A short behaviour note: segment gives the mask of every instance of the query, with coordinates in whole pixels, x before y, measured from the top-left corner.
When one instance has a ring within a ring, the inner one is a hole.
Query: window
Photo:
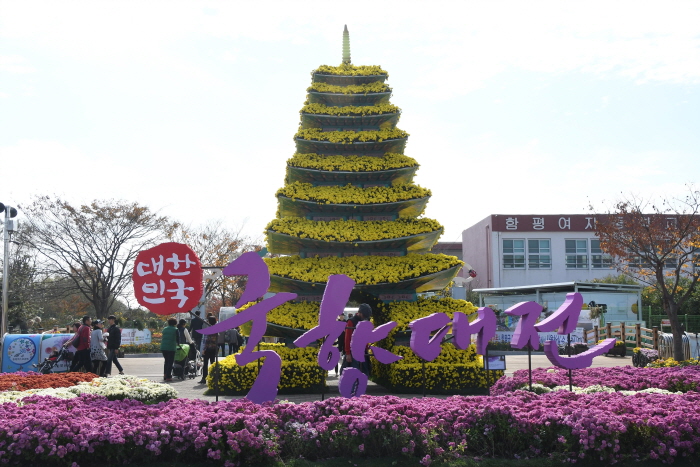
[[[503,239],[503,268],[525,268],[525,241],[522,239]]]
[[[591,259],[591,267],[595,269],[608,268],[612,268],[612,260],[610,255],[604,254],[600,247],[600,240],[596,239],[590,239]]]
[[[528,269],[547,269],[551,268],[550,241],[549,239],[528,239]]]
[[[637,255],[635,255],[630,258],[629,262],[629,266],[633,268],[650,269],[651,267],[651,262],[647,259]]]
[[[566,268],[579,269],[588,269],[588,242],[585,238],[581,240],[565,240],[566,264]]]

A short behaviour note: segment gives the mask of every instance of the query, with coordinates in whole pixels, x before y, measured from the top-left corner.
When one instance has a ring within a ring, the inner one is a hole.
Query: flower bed
[[[288,302],[272,309],[266,316],[267,322],[295,329],[310,329],[318,325],[320,306],[319,302]],[[240,327],[244,335],[249,336],[252,325],[252,321],[248,321]],[[237,310],[240,312],[254,305],[254,303],[248,303]]]
[[[295,153],[293,157],[286,161],[289,166],[328,171],[363,172],[369,172],[418,166],[416,160],[402,154],[388,153],[381,157],[367,156],[325,156],[312,153],[306,154]]]
[[[597,385],[613,388],[617,391],[626,390],[638,391],[653,388],[662,389],[673,392],[698,392],[700,387],[700,367],[696,366],[657,368],[637,368],[627,366],[611,368],[589,368],[572,371],[572,384],[581,388]],[[552,367],[548,369],[535,369],[532,373],[532,382],[550,388],[561,386],[569,386],[568,371]],[[506,394],[519,389],[527,388],[529,377],[527,370],[516,370],[512,377],[501,378],[492,388],[491,393],[495,395]]]
[[[408,279],[441,271],[463,264],[464,263],[455,257],[441,254],[410,254],[400,257],[366,256],[301,258],[297,256],[291,256],[272,258],[264,258],[271,274],[307,282],[327,282],[329,276],[333,274],[344,274],[350,277],[359,284],[377,284],[385,282],[393,283]]]
[[[633,349],[632,359],[634,367],[645,367],[651,363],[659,359],[659,354],[657,350],[637,347]],[[666,366],[664,365],[658,365],[661,366]]]
[[[311,73],[351,76],[388,75],[388,72],[384,70],[378,65],[361,65],[345,64],[345,63],[338,66],[321,65]]]
[[[658,359],[654,361],[649,364],[650,367],[658,368],[667,367],[683,367],[690,366],[695,367],[700,366],[700,359],[694,359],[692,358],[688,360],[678,361],[672,358],[665,359]]]
[[[310,347],[302,348],[288,348],[282,344],[260,343],[259,350],[273,350],[280,355],[282,362],[281,374],[278,394],[314,393],[320,393],[325,387],[325,379],[327,372],[319,367],[316,360],[318,349]],[[221,369],[221,375],[219,381],[219,391],[228,395],[245,395],[249,391],[258,375],[258,362],[254,361],[244,366],[238,366],[234,354],[227,357],[219,360],[218,364]],[[214,377],[217,371],[217,363],[210,366],[207,378],[207,385],[210,390],[214,388]]]
[[[6,402],[27,403],[27,398],[35,396],[49,396],[66,399],[78,397],[83,394],[90,394],[103,396],[110,400],[118,400],[129,399],[151,404],[169,400],[177,397],[177,391],[169,385],[153,382],[147,379],[123,375],[107,378],[101,378],[89,373],[68,373],[57,375],[39,375],[40,383],[34,384],[34,388],[23,390],[11,390],[0,392],[0,403]],[[92,379],[80,379],[75,375],[91,375]],[[10,373],[2,376],[11,377],[17,373]],[[23,376],[18,376],[17,379],[23,379]],[[76,382],[68,384],[72,379]],[[62,376],[62,380],[55,377]]]
[[[387,187],[380,186],[365,188],[350,185],[344,186],[315,186],[309,183],[301,182],[295,182],[277,190],[276,196],[283,196],[293,199],[313,201],[324,204],[368,204],[389,203],[407,200],[424,198],[431,195],[431,191],[410,183],[400,184]]]
[[[15,372],[13,373],[0,373],[0,391],[23,391],[36,389],[59,388],[73,386],[81,382],[88,382],[98,377],[97,374],[76,372],[48,374],[44,375],[36,372]]]
[[[567,462],[585,460],[606,463],[634,460],[659,459],[669,462],[681,457],[696,459],[700,435],[700,393],[675,395],[641,394],[631,397],[616,393],[582,394],[559,392],[539,396],[520,391],[509,396],[400,399],[394,396],[356,398],[351,400],[339,398],[300,404],[281,403],[257,405],[245,400],[210,403],[199,400],[172,400],[151,407],[135,401],[108,401],[103,397],[88,395],[68,400],[34,397],[23,406],[0,404],[0,461],[11,464],[70,465],[73,461],[80,465],[161,462],[202,462],[205,458],[224,465],[258,465],[265,462],[304,458],[405,456],[407,463],[420,459],[422,464],[468,456],[547,458]],[[96,423],[96,414],[110,423]]]
[[[121,345],[120,349],[126,354],[156,353],[161,353],[159,341],[146,344],[133,344]]]
[[[381,81],[377,81],[371,83],[356,85],[339,86],[320,82],[313,82],[309,88],[307,88],[307,92],[314,91],[328,93],[357,94],[378,93],[391,91],[390,87]]]
[[[400,113],[401,109],[395,105],[386,103],[382,103],[373,105],[357,106],[346,106],[342,107],[328,106],[318,103],[306,103],[299,112],[301,113],[312,114],[344,116],[382,115],[380,114]]]
[[[414,320],[435,313],[445,313],[452,319],[455,312],[459,311],[467,315],[471,315],[477,311],[477,307],[471,303],[464,300],[448,297],[432,298],[419,298],[416,302],[398,301],[377,304],[375,313],[377,316],[377,321],[381,324],[392,321],[397,323],[396,328],[391,333],[408,330],[408,324]],[[476,320],[476,314],[469,317]]]
[[[310,128],[308,129],[299,129],[294,136],[294,141],[298,138],[306,140],[321,141],[328,141],[334,143],[340,143],[347,144],[355,142],[379,142],[396,139],[406,138],[410,135],[406,132],[397,128],[377,130],[353,131],[331,131],[325,132],[317,128]]]
[[[443,226],[436,221],[428,218],[414,219],[409,218],[392,221],[360,221],[352,220],[316,221],[295,217],[289,217],[282,219],[276,219],[267,224],[265,230],[305,239],[306,238],[329,242],[374,241],[399,238],[442,230]]]
[[[459,350],[450,343],[442,344],[442,350],[436,359],[431,362],[425,362],[425,368],[422,361],[409,346],[394,346],[389,349],[394,353],[405,357],[394,364],[386,365],[382,364],[372,358],[372,379],[378,383],[397,393],[420,393],[424,390],[429,394],[485,394],[485,389],[503,375],[503,371],[492,371],[490,377],[484,369],[482,357],[477,355],[475,346],[471,344],[467,350]]]

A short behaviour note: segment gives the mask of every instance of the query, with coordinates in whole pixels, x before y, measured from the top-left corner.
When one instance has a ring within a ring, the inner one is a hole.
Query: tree
[[[41,310],[37,302],[40,287],[37,286],[38,276],[35,257],[20,244],[14,247],[9,257],[8,272],[8,311],[7,320],[8,324],[21,328],[23,332],[27,330],[27,322],[40,320]]]
[[[131,283],[133,262],[139,251],[152,247],[169,231],[176,227],[168,219],[135,202],[108,200],[96,200],[87,205],[76,206],[57,197],[42,196],[35,199],[31,205],[24,211],[27,216],[27,229],[22,233],[21,242],[28,244],[38,252],[41,260],[41,270],[46,277],[68,280],[61,281],[64,294],[80,293],[93,305],[98,318],[105,319],[116,300]]]
[[[689,186],[689,194],[683,198],[666,198],[659,204],[633,196],[618,201],[611,212],[596,215],[596,234],[600,237],[602,250],[613,257],[613,263],[618,270],[638,281],[655,287],[661,296],[662,305],[670,322],[674,340],[673,356],[677,360],[683,360],[682,329],[678,315],[681,308],[691,297],[700,277],[700,192]]]
[[[222,269],[242,253],[249,251],[259,251],[261,247],[253,243],[250,238],[242,235],[240,230],[233,230],[225,228],[220,221],[213,221],[198,227],[178,225],[168,233],[168,240],[186,244],[192,248],[200,259],[203,267],[216,269],[205,269],[205,275],[212,275],[217,270]],[[222,306],[234,306],[241,294],[245,286],[246,277],[226,277],[218,275],[205,282],[205,295],[208,299],[206,304],[208,309],[217,310]]]
[[[597,283],[615,284],[626,285],[639,285],[638,282],[628,275],[621,273],[622,274],[613,275],[611,274],[601,278],[595,278],[590,282]]]

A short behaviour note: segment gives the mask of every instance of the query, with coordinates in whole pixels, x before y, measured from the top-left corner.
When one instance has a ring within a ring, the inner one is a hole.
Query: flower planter
[[[328,106],[342,107],[349,106],[358,106],[375,105],[389,102],[391,96],[391,92],[385,92],[361,94],[326,93],[314,91],[308,91],[308,102],[312,104],[322,104]]]
[[[368,130],[390,129],[396,127],[400,117],[400,113],[392,113],[372,115],[360,115],[356,116],[315,114],[301,113],[301,129],[314,128],[320,128],[325,131]]]
[[[419,166],[406,167],[376,171],[367,172],[349,171],[330,171],[306,168],[295,166],[287,166],[287,178],[286,183],[290,184],[296,181],[315,184],[335,183],[340,185],[353,184],[382,183],[391,183],[392,185],[402,183],[411,183]]]
[[[396,153],[403,154],[406,144],[407,138],[399,138],[380,141],[339,143],[315,140],[308,140],[301,138],[296,138],[296,145],[298,153],[306,154],[313,153],[321,155],[359,155],[380,157],[387,153]]]
[[[615,345],[610,351],[606,353],[606,356],[616,356],[625,357],[626,355],[626,346],[619,346]]]
[[[394,291],[400,291],[413,290],[417,292],[421,292],[441,289],[447,286],[457,274],[462,266],[458,265],[438,272],[401,281],[395,283],[363,284],[356,284],[354,289],[369,293],[373,295],[377,295]],[[271,284],[269,290],[271,292],[292,292],[313,293],[322,294],[326,287],[326,283],[308,282],[270,274]]]
[[[341,86],[356,85],[368,84],[379,81],[385,82],[389,75],[355,75],[351,76],[343,75],[337,75],[314,73],[312,80],[314,82],[318,82]]]
[[[299,254],[303,252],[308,256],[313,256],[315,252],[325,252],[330,250],[343,253],[377,251],[404,251],[404,253],[424,253],[430,251],[442,233],[442,229],[438,230],[399,238],[367,241],[337,242],[298,237],[267,230],[267,244],[270,252],[276,254]]]
[[[396,215],[400,217],[416,217],[422,214],[430,197],[419,198],[389,203],[363,204],[324,204],[314,201],[295,199],[280,195],[278,196],[280,217],[290,216],[311,218],[315,215],[322,216],[336,216],[343,217],[350,216],[363,218],[362,221],[366,217],[381,215]]]

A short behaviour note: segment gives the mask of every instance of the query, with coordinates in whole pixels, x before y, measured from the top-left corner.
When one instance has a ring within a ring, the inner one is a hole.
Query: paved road
[[[156,381],[162,381],[163,367],[163,357],[135,357],[120,359],[126,374],[141,376]],[[204,391],[208,388],[204,385],[198,383],[198,379],[182,381],[176,378],[170,383],[175,387],[182,398],[195,398],[213,401],[217,398],[213,395],[204,395]],[[614,367],[632,365],[631,357],[610,357],[600,356],[593,359],[593,367]],[[507,356],[506,361],[507,368],[506,375],[512,375],[515,370],[528,369],[528,362],[527,355],[521,356]],[[279,399],[286,399],[294,402],[313,401],[322,399],[320,394],[308,394],[304,395],[280,395]],[[326,398],[338,395],[337,378],[332,370],[328,378],[329,393],[325,394]],[[547,358],[543,355],[532,355],[532,369],[552,366]],[[366,393],[376,395],[384,395],[391,394],[387,390],[370,382]],[[220,400],[238,399],[243,396],[219,396]],[[406,394],[401,397],[421,397],[423,394]]]

